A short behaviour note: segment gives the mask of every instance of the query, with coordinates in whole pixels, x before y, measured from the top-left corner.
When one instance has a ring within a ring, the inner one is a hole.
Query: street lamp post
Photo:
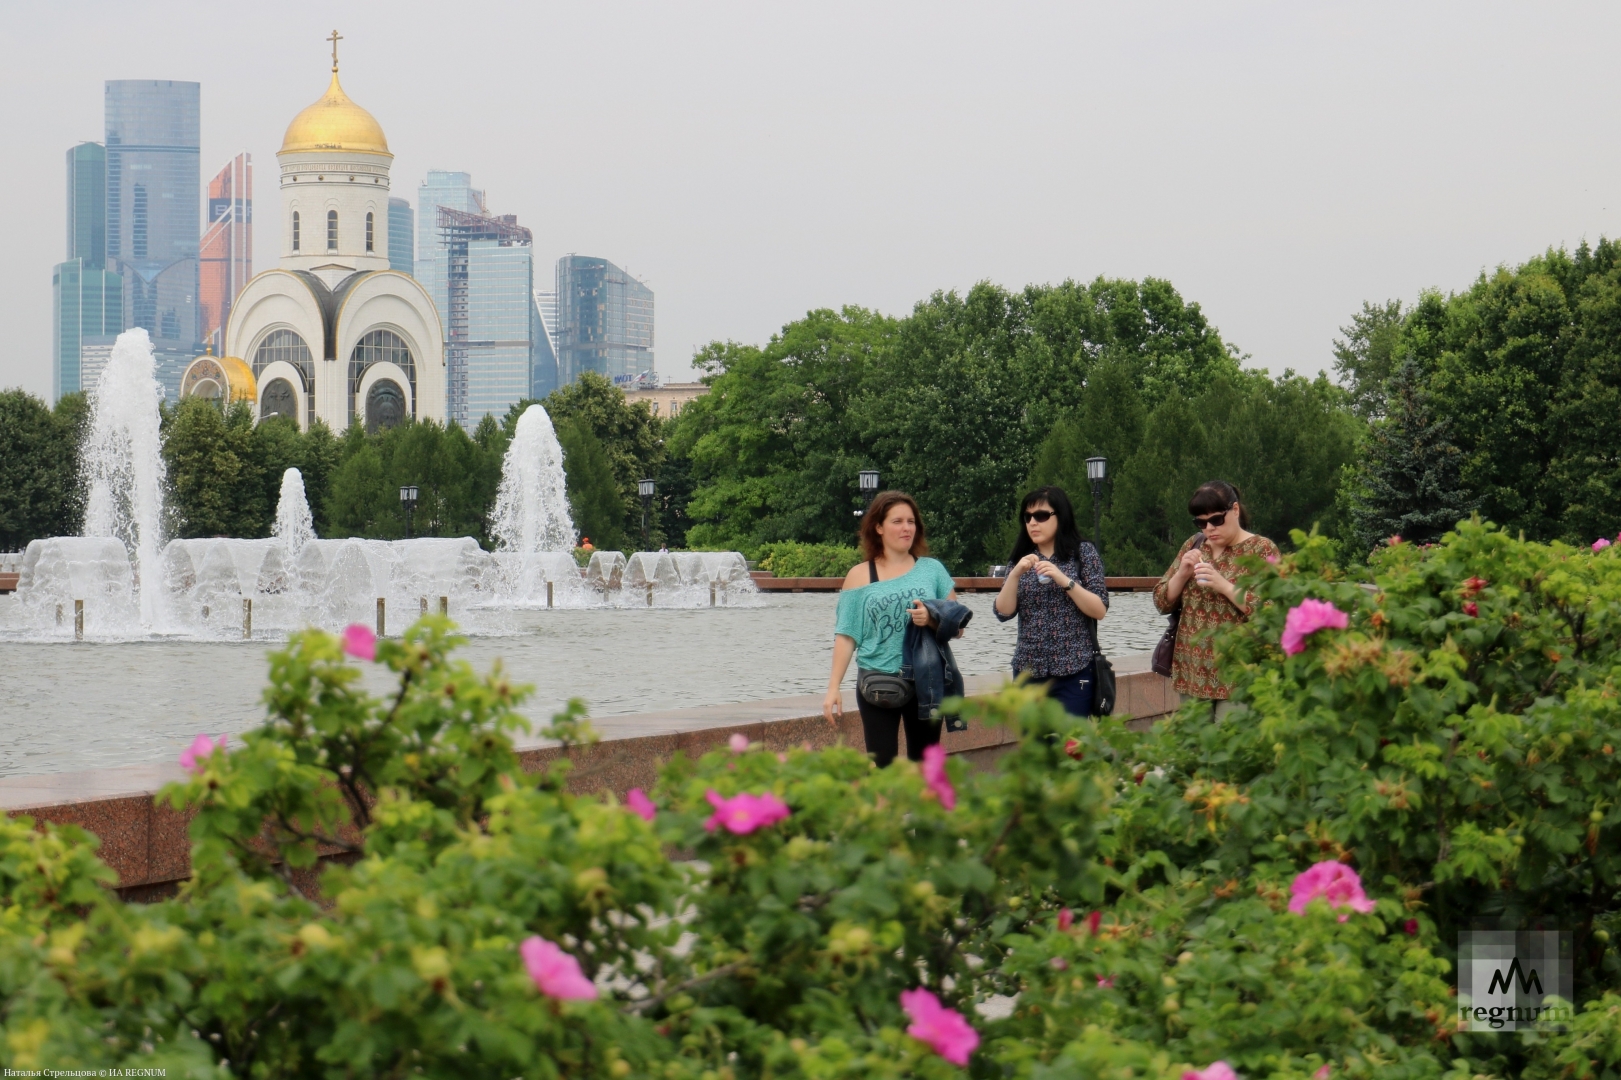
[[[1102,491],[1107,473],[1107,460],[1103,455],[1086,458],[1087,473],[1092,497],[1094,524],[1094,544],[1100,554],[1102,549],[1101,538],[1101,515]]]
[[[655,481],[651,479],[644,479],[638,482],[638,490],[643,502],[642,527],[642,550],[649,550],[649,515],[650,503],[655,491]]]
[[[406,485],[399,488],[399,496],[405,515],[405,535],[407,540],[412,537],[412,515],[418,500],[419,488],[415,485]]]
[[[865,469],[858,472],[859,487],[861,494],[861,502],[865,505],[869,505],[880,484],[880,473],[874,469]],[[864,513],[864,509],[857,509],[854,516],[861,517]]]

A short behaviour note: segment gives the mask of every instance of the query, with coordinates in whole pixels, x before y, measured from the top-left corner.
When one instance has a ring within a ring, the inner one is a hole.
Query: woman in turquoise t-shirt
[[[861,520],[861,541],[868,560],[848,571],[837,605],[832,673],[824,700],[824,717],[836,724],[842,717],[842,683],[853,655],[859,672],[900,673],[904,638],[908,624],[927,626],[933,621],[922,600],[955,598],[953,579],[939,561],[928,557],[923,521],[914,500],[904,493],[891,491],[878,494]],[[941,724],[920,719],[915,689],[908,703],[896,709],[874,705],[857,693],[867,749],[880,768],[888,765],[897,756],[900,727],[905,724],[908,759],[920,762],[925,747],[940,742]]]

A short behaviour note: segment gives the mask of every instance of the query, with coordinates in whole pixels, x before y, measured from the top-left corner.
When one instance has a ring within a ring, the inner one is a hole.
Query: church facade
[[[251,371],[259,416],[290,415],[306,430],[317,417],[338,433],[357,420],[371,431],[411,419],[445,421],[446,376],[441,322],[430,295],[412,276],[388,268],[388,214],[392,155],[378,121],[348,98],[340,86],[335,51],[331,82],[324,96],[292,120],[279,153],[281,265],[252,278],[234,302],[224,337],[224,354],[241,360]]]

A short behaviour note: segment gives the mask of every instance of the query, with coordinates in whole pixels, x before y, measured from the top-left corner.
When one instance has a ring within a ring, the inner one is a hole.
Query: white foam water
[[[81,450],[81,470],[88,486],[84,535],[91,538],[116,538],[123,543],[133,561],[133,585],[141,624],[154,628],[161,619],[160,590],[142,587],[143,573],[155,578],[162,541],[164,463],[162,459],[158,407],[163,392],[156,379],[152,344],[145,328],[136,328],[120,333],[93,392],[88,432]]]

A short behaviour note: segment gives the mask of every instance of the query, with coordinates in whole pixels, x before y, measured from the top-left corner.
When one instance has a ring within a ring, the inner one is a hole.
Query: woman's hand
[[[1218,572],[1211,563],[1200,562],[1194,570],[1195,581],[1200,585],[1208,588],[1226,598],[1232,600],[1236,592],[1235,585]]]
[[[924,627],[935,625],[935,620],[921,599],[914,599],[909,614],[914,625]]]
[[[1185,583],[1190,577],[1196,577],[1197,567],[1204,565],[1201,548],[1194,547],[1185,552],[1181,557],[1176,576]]]
[[[1070,579],[1050,561],[1045,559],[1039,559],[1034,567],[1039,577],[1045,577],[1054,585],[1062,589],[1068,587]]]
[[[1009,571],[1009,578],[1017,579],[1037,566],[1040,561],[1040,556],[1036,553],[1030,553],[1023,557]]]
[[[823,703],[823,715],[831,723],[837,725],[843,717],[842,700],[842,690],[836,686],[827,690]]]

